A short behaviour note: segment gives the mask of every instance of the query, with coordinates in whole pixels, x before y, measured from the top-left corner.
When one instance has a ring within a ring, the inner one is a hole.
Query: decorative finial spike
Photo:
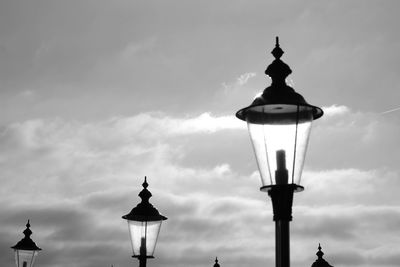
[[[142,186],[145,188],[149,187],[148,186],[147,179],[146,175],[143,183]]]
[[[32,231],[30,229],[30,221],[29,219],[26,225],[26,228],[23,232],[23,233],[25,236],[25,238],[29,238],[32,234]]]
[[[279,42],[279,38],[277,35],[276,40],[276,45],[274,49],[273,49],[271,53],[272,53],[272,54],[276,59],[280,59],[281,55],[282,56],[284,52],[280,47]]]
[[[319,242],[318,251],[316,254],[319,259],[323,259],[322,258],[324,254],[322,251],[322,249],[320,245],[320,244]]]
[[[219,262],[218,264],[218,259],[216,256],[215,263],[213,266],[214,267],[220,267]]]
[[[142,202],[148,202],[150,197],[152,196],[151,192],[146,188],[150,185],[147,182],[147,177],[145,176],[144,182],[142,184],[143,188],[141,192],[140,191],[139,196],[142,200]]]

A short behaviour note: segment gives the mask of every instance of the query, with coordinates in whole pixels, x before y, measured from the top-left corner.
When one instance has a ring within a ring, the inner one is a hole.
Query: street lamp
[[[142,183],[143,189],[139,194],[141,201],[136,207],[132,209],[130,213],[121,217],[127,220],[133,252],[133,257],[138,258],[139,262],[139,267],[146,267],[147,258],[154,258],[153,256],[162,221],[167,219],[165,216],[161,215],[158,211],[149,201],[150,197],[152,196],[151,192],[147,190],[148,185],[146,176],[143,185]]]
[[[220,267],[220,264],[218,263],[218,259],[216,256],[215,263],[213,266],[214,267]]]
[[[16,266],[19,267],[33,267],[34,265],[35,259],[38,254],[39,251],[41,250],[30,237],[32,235],[32,231],[30,229],[29,230],[30,226],[29,219],[25,227],[27,227],[23,232],[25,236],[25,237],[18,242],[15,246],[11,247],[15,252],[15,256]]]
[[[333,267],[324,259],[323,258],[324,253],[322,252],[320,244],[319,244],[318,248],[318,252],[316,254],[318,258],[317,259],[311,266],[312,267]]]
[[[292,219],[292,211],[293,193],[303,191],[304,187],[300,186],[300,180],[310,133],[312,121],[321,117],[323,113],[321,108],[308,104],[302,96],[294,91],[294,89],[287,85],[285,79],[292,72],[289,66],[280,59],[284,52],[280,47],[278,37],[276,37],[276,46],[271,52],[276,59],[267,67],[265,73],[272,78],[271,86],[267,87],[261,95],[256,97],[251,105],[240,110],[236,114],[237,118],[247,122],[249,132],[256,158],[262,182],[260,190],[268,193],[272,200],[273,209],[276,228],[276,267],[290,267],[289,241],[289,223]]]

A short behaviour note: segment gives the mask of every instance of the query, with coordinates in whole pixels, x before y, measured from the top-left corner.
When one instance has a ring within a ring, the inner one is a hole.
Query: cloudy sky
[[[261,185],[245,123],[236,119],[234,113],[251,102],[255,95],[271,83],[263,72],[272,59],[271,51],[277,34],[285,53],[282,59],[294,70],[288,81],[311,103],[323,107],[325,115],[314,124],[302,179],[305,191],[295,196],[291,237],[292,266],[311,266],[320,241],[329,263],[337,267],[396,267],[400,261],[400,141],[400,88],[398,77],[400,68],[399,1],[247,1],[239,0],[205,1],[140,1],[132,0],[36,1],[4,0],[0,5],[0,266],[14,266],[12,246],[21,239],[27,219],[31,220],[34,241],[43,249],[37,260],[38,267],[121,267],[138,265],[132,258],[126,222],[120,218],[137,204],[143,176],[147,175],[153,197],[152,202],[168,219],[162,227],[154,258],[148,265],[158,267],[210,267],[217,255],[223,267],[274,266],[274,227],[271,204],[266,194],[259,191]]]

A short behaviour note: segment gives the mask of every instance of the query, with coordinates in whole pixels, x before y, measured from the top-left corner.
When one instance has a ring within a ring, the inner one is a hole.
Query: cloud
[[[320,168],[357,168],[361,169],[376,168],[396,168],[399,155],[399,151],[393,144],[397,143],[400,132],[400,127],[396,118],[382,115],[371,112],[352,111],[349,107],[332,105],[334,106],[324,108],[326,114],[322,117],[314,122],[310,140],[309,151],[306,162],[310,162],[309,166]]]
[[[345,114],[350,112],[350,110],[348,107],[341,105],[340,106],[336,105],[334,105],[327,107],[323,107],[324,115],[327,116],[341,116],[345,115]]]
[[[124,61],[128,61],[133,59],[139,52],[148,50],[154,47],[157,41],[158,40],[154,37],[146,40],[144,40],[140,42],[131,42],[128,44],[126,46],[120,53],[119,57],[119,60]]]
[[[26,90],[25,90],[19,93],[18,96],[29,99],[29,98],[33,98],[36,94],[37,93],[33,90],[28,90],[30,89]]]
[[[215,196],[219,195],[223,198],[228,192],[217,194],[228,184],[232,184],[231,178],[235,177],[233,184],[241,183],[243,177],[237,177],[226,162],[217,163],[210,169],[190,168],[173,163],[173,155],[180,150],[168,144],[171,140],[199,135],[209,135],[242,127],[236,125],[231,117],[219,117],[206,113],[196,117],[182,118],[173,118],[159,113],[143,114],[126,118],[115,118],[95,123],[88,123],[58,119],[38,119],[7,125],[2,128],[0,139],[2,166],[1,182],[2,202],[7,204],[1,208],[3,229],[10,229],[16,235],[10,235],[9,243],[16,242],[19,233],[23,230],[26,219],[31,218],[35,241],[44,249],[40,261],[43,266],[73,266],[88,254],[102,254],[96,258],[86,258],[88,267],[100,261],[107,262],[110,253],[99,251],[120,251],[114,255],[122,255],[114,264],[126,265],[129,258],[129,245],[126,227],[121,217],[139,202],[137,195],[144,175],[148,175],[153,196],[152,200],[162,213],[171,219],[163,226],[165,238],[160,237],[160,255],[164,255],[166,247],[173,245],[178,252],[187,249],[187,242],[195,239],[198,243],[195,247],[202,247],[207,254],[209,241],[218,241],[215,246],[223,246],[222,241],[238,226],[223,220],[223,213],[213,215],[216,220],[203,217],[214,209]],[[125,261],[121,250],[127,256]],[[220,228],[227,229],[222,234]]]
[[[222,85],[224,89],[226,94],[228,93],[232,93],[232,91],[236,91],[240,88],[247,84],[250,79],[256,76],[256,73],[254,72],[249,72],[247,73],[241,74],[236,80],[235,82],[227,83],[222,83]]]
[[[254,95],[265,87],[264,76],[249,71],[255,66],[269,64],[258,51],[266,51],[265,38],[274,40],[260,25],[270,25],[286,35],[282,40],[289,64],[295,69],[296,82],[326,106],[325,116],[315,122],[303,177],[306,191],[295,196],[291,246],[293,266],[311,266],[318,242],[322,243],[326,258],[334,266],[398,266],[399,222],[398,201],[399,162],[398,141],[400,124],[395,112],[384,115],[365,111],[398,106],[399,92],[395,87],[399,66],[398,41],[398,3],[322,3],[286,3],[264,8],[271,3],[264,1],[250,5],[239,1],[229,3],[159,2],[156,6],[149,1],[110,1],[42,2],[25,1],[23,9],[19,4],[1,4],[0,80],[2,108],[0,135],[0,225],[0,260],[3,266],[13,266],[12,246],[21,238],[27,218],[31,218],[35,241],[44,249],[38,258],[37,265],[59,267],[130,266],[137,263],[131,256],[126,223],[120,217],[136,205],[144,174],[148,176],[154,205],[169,218],[163,225],[152,266],[211,266],[217,254],[223,267],[272,266],[274,262],[274,228],[270,201],[267,195],[258,191],[260,184],[249,139],[243,122],[234,122],[233,112],[250,103]],[[38,97],[21,97],[26,87]]]
[[[6,242],[1,242],[4,262],[12,264],[12,257],[6,255],[8,247],[20,239],[27,218],[31,219],[35,242],[44,249],[38,260],[42,266],[55,266],[72,267],[85,259],[81,266],[90,267],[97,264],[131,265],[130,247],[126,224],[121,218],[139,202],[138,196],[144,176],[147,175],[153,197],[151,201],[168,220],[162,226],[153,266],[176,266],[176,263],[202,266],[217,254],[226,266],[237,266],[238,262],[260,264],[274,260],[274,227],[271,204],[267,195],[258,191],[260,183],[245,126],[231,116],[217,116],[205,112],[196,116],[176,117],[161,113],[143,113],[130,117],[116,117],[92,123],[57,119],[36,119],[3,126],[0,134],[1,186],[2,215],[0,221]],[[318,242],[325,243],[327,257],[333,265],[337,263],[365,266],[374,261],[379,261],[377,251],[389,248],[398,242],[397,226],[400,221],[400,212],[397,206],[398,171],[382,167],[365,169],[355,168],[307,168],[302,177],[306,191],[295,196],[292,227],[293,260],[295,264],[315,261],[313,253]],[[328,134],[319,136],[321,145],[331,142],[331,131],[349,119],[357,119],[358,126],[349,130],[371,125],[365,114],[355,113],[346,107],[335,106],[327,108],[329,114],[325,122]],[[349,258],[346,248],[361,246],[353,251],[356,258]],[[367,251],[376,258],[365,257],[362,251]],[[322,132],[323,125],[317,125],[317,133]],[[390,126],[392,121],[384,121]],[[187,256],[195,253],[196,257]]]
[[[237,83],[239,86],[243,86],[244,85],[248,82],[249,79],[256,76],[256,73],[252,72],[248,73],[245,73],[239,76],[238,80],[237,78]]]

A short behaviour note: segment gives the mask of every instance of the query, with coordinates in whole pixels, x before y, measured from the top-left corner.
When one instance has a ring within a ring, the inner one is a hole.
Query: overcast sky
[[[37,260],[37,267],[124,267],[138,265],[132,255],[126,222],[120,218],[138,203],[143,177],[147,175],[153,203],[168,220],[163,224],[153,260],[147,265],[157,267],[212,267],[215,256],[219,256],[221,267],[274,266],[274,228],[270,198],[259,190],[261,184],[245,123],[233,117],[236,111],[251,103],[253,97],[271,83],[263,71],[273,59],[271,52],[277,35],[285,53],[282,59],[294,70],[289,81],[310,103],[322,107],[326,114],[314,123],[302,181],[305,191],[295,195],[291,236],[291,266],[311,266],[320,241],[328,263],[337,267],[398,267],[400,260],[400,141],[400,87],[398,79],[400,67],[399,1],[241,1],[237,0],[215,1],[126,1],[112,0],[32,1],[4,0],[0,5],[0,266],[14,266],[14,256],[11,247],[21,239],[27,219],[31,219],[32,238],[43,250]]]

